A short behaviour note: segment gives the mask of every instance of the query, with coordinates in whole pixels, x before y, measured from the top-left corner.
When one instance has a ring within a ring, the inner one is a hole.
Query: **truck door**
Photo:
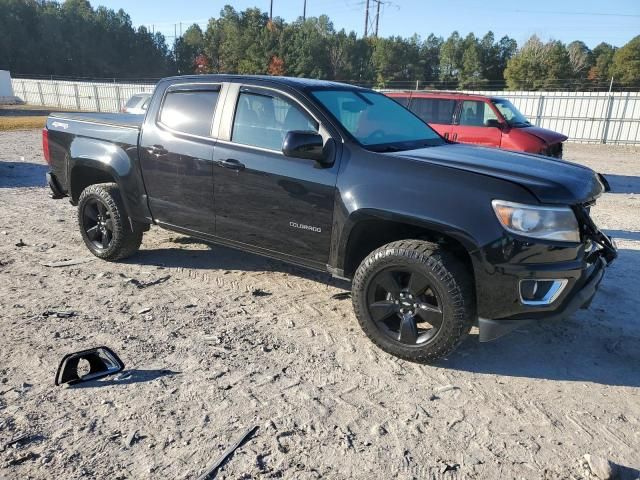
[[[409,106],[410,110],[427,123],[442,136],[446,139],[450,139],[451,133],[453,126],[453,117],[456,105],[456,99],[438,98],[428,98],[417,96],[411,98]]]
[[[454,141],[479,145],[490,147],[500,147],[502,134],[502,130],[496,126],[491,126],[494,122],[498,122],[498,117],[490,105],[484,101],[474,100],[461,100],[459,110],[457,116],[457,124],[453,126],[450,139]]]
[[[213,234],[215,229],[213,185],[213,153],[215,141],[211,135],[212,123],[221,86],[214,84],[176,84],[165,91],[159,111],[149,113],[154,119],[146,121],[141,135],[139,153],[149,204],[153,217],[157,222],[186,229],[192,231]]]
[[[338,161],[331,167],[322,168],[315,161],[284,156],[281,149],[285,133],[294,130],[319,130],[327,140],[329,135],[314,117],[293,98],[274,90],[251,86],[241,87],[235,83],[235,92],[230,88],[227,97],[223,122],[228,121],[228,141],[222,141],[224,126],[214,152],[215,175],[216,235],[228,240],[301,259],[306,263],[324,267],[328,262]]]

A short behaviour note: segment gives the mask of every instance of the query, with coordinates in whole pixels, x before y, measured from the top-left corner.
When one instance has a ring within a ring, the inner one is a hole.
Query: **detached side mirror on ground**
[[[315,132],[311,131],[288,131],[283,142],[282,151],[285,156],[299,158],[314,160],[323,165],[332,163],[331,155],[328,155],[328,151],[324,146],[324,142],[322,136]]]
[[[56,375],[55,384],[58,386],[65,383],[73,384],[90,380],[93,380],[122,371],[124,367],[124,363],[120,359],[112,350],[104,346],[85,350],[65,355],[60,364]],[[84,360],[89,363],[89,371],[83,375],[79,370],[80,362]]]

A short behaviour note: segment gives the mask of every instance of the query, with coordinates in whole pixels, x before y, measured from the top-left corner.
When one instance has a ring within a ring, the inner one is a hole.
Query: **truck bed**
[[[50,118],[54,120],[57,119],[79,121],[114,126],[140,129],[144,120],[144,115],[121,113],[102,113],[96,112],[74,113],[58,112],[50,114]]]

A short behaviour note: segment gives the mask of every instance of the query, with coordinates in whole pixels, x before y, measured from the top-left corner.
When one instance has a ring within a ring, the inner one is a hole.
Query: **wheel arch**
[[[442,245],[461,259],[473,277],[474,272],[471,253],[478,248],[474,239],[461,229],[434,221],[398,214],[368,209],[355,212],[347,219],[339,246],[338,259],[339,267],[347,278],[352,278],[359,265],[366,256],[377,248],[394,241],[408,239],[421,239]]]
[[[132,206],[127,194],[127,179],[133,178],[134,171],[132,161],[125,150],[116,144],[96,139],[78,137],[71,143],[68,156],[68,164],[69,192],[71,203],[76,205],[83,190],[91,185],[101,183],[116,183],[121,191],[126,215],[131,219]]]

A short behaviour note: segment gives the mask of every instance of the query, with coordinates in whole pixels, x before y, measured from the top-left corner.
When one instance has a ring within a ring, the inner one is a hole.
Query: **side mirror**
[[[288,131],[283,142],[282,151],[285,156],[299,158],[308,159],[316,161],[323,165],[331,163],[331,159],[325,150],[322,136],[315,132],[311,131]]]
[[[65,355],[60,364],[56,375],[55,384],[58,386],[65,383],[72,384],[96,379],[119,372],[124,368],[124,364],[116,354],[112,350],[104,346]],[[81,361],[87,361],[90,370],[84,374],[79,371],[79,365]]]
[[[499,120],[495,119],[488,119],[485,124],[486,127],[490,127],[497,128],[501,130],[505,127],[504,126]]]

